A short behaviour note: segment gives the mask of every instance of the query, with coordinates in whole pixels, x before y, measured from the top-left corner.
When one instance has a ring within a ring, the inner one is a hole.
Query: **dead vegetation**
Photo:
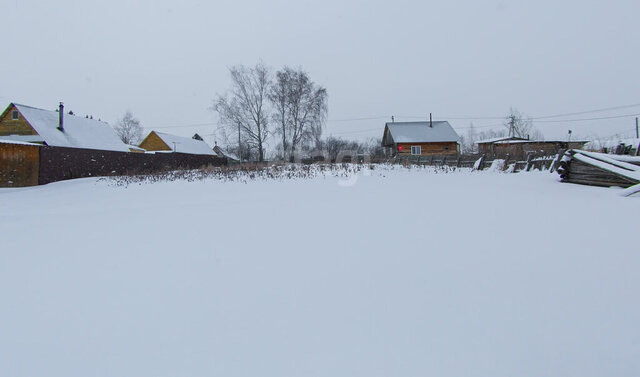
[[[371,174],[376,171],[382,174],[386,171],[395,169],[426,170],[436,173],[448,173],[458,170],[458,168],[449,166],[436,166],[416,165],[405,162],[401,164],[354,164],[350,163],[338,164],[255,164],[224,166],[219,167],[207,166],[200,169],[184,170],[173,170],[141,175],[126,175],[100,178],[100,181],[106,181],[110,184],[117,186],[124,186],[176,181],[185,181],[189,182],[211,180],[223,182],[241,182],[246,183],[250,181],[263,180],[284,181],[288,180],[309,179],[319,177],[349,178],[359,174]]]

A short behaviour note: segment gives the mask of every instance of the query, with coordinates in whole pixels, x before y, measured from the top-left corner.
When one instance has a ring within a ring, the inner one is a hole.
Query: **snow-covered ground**
[[[618,197],[616,190],[557,183],[557,176],[546,172],[509,174],[465,171],[445,174],[428,169],[382,170],[350,181],[336,177],[276,181],[224,182],[213,180],[116,186],[109,180],[83,179],[33,188],[0,190],[0,376],[491,376],[640,376],[640,251],[638,233],[639,199]]]

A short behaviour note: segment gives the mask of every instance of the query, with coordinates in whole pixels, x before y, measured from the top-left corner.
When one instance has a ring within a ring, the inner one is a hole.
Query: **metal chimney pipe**
[[[63,102],[60,102],[59,105],[59,124],[58,129],[63,132],[64,132],[63,122],[64,118],[64,107]]]
[[[432,118],[432,113],[430,113],[430,127],[432,128],[433,127]]]

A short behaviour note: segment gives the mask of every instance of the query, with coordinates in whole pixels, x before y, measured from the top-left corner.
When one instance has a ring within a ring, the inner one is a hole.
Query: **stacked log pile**
[[[610,155],[599,153],[588,152],[579,150],[570,150],[565,153],[560,162],[557,170],[563,182],[605,187],[617,186],[625,188],[640,184],[640,158],[635,157]]]

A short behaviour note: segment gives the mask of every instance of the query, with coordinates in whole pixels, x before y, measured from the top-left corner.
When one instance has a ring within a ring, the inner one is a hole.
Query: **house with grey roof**
[[[385,149],[388,156],[417,156],[440,155],[454,155],[459,153],[459,149],[460,137],[447,121],[421,121],[417,122],[394,122],[386,123],[383,136],[382,145]]]
[[[109,124],[105,122],[71,114],[65,114],[62,102],[56,111],[41,109],[15,103],[11,103],[0,116],[0,139],[59,147],[65,147],[112,151],[129,152],[131,148],[124,144]]]
[[[187,137],[183,137],[166,133],[155,131],[151,131],[138,146],[149,152],[174,153],[178,153],[202,155],[217,156],[217,154],[207,143],[202,140]]]

